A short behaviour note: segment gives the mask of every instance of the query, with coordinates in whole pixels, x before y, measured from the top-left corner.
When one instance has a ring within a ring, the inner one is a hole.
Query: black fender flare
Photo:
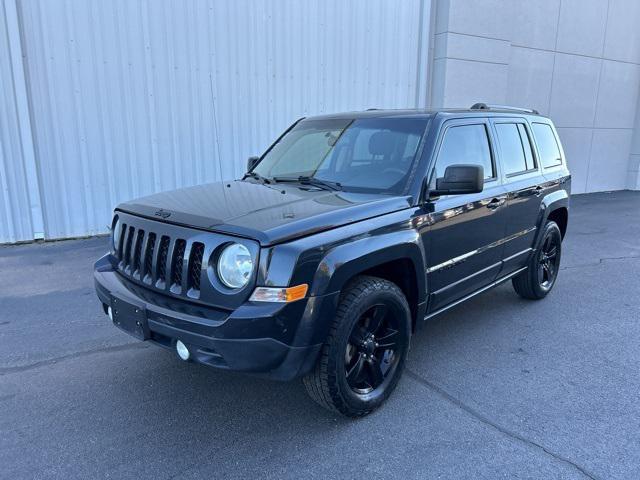
[[[569,209],[569,195],[566,190],[562,189],[550,193],[543,198],[541,203],[540,210],[539,221],[537,225],[537,230],[534,244],[536,249],[541,239],[543,228],[547,221],[550,213],[560,208],[564,208]]]
[[[418,304],[426,301],[426,268],[425,253],[419,233],[412,229],[408,229],[374,236],[364,236],[355,240],[334,247],[322,258],[315,273],[311,288],[310,295],[322,295],[340,291],[351,278],[369,269],[391,261],[407,259],[413,264],[418,295]]]

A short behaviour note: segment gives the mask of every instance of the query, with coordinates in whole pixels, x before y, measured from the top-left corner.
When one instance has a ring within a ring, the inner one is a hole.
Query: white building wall
[[[0,9],[0,200],[2,207],[0,211],[0,239],[12,242],[32,238],[31,226],[28,217],[28,199],[21,152],[20,153],[18,122],[15,106],[15,100],[10,50],[8,38],[6,15],[4,9]]]
[[[466,107],[479,101],[532,107],[551,117],[558,128],[573,176],[573,193],[637,188],[638,157],[630,157],[631,153],[640,153],[640,147],[631,148],[640,89],[640,30],[636,27],[640,16],[640,3],[636,0],[452,0],[434,0],[435,21],[431,101],[435,106]]]
[[[467,107],[478,101],[531,106],[552,117],[558,127],[573,174],[574,193],[640,187],[640,28],[640,2],[636,0],[371,0],[191,0],[187,2],[167,0],[0,0],[0,243],[41,238],[62,238],[104,233],[113,208],[118,202],[158,191],[241,176],[247,156],[260,153],[290,123],[301,116],[373,107],[388,108],[435,106]]]
[[[628,170],[628,181],[627,188],[631,190],[640,190],[640,96],[639,96],[636,114],[634,132],[632,140],[630,160]]]
[[[17,5],[29,98],[26,110],[32,123],[46,238],[74,237],[106,232],[114,206],[121,201],[163,190],[241,176],[248,156],[261,153],[287,126],[301,116],[374,107],[395,108],[425,106],[430,1],[426,0],[391,2],[384,0],[297,0],[242,1],[99,0],[0,0]],[[10,228],[0,227],[0,243],[33,237],[22,211],[30,205],[24,194],[24,177],[8,179],[11,204],[4,200],[0,213]],[[14,176],[21,169],[19,154],[0,158],[0,164]],[[16,133],[8,130],[1,139],[15,148]],[[0,53],[1,82],[7,79],[4,53]]]
[[[39,190],[28,108],[28,101],[25,81],[17,11],[15,1],[7,0],[0,3],[0,242],[17,242],[43,237],[42,213],[40,206]]]

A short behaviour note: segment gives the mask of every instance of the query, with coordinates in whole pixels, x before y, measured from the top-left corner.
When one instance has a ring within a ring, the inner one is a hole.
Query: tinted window
[[[562,160],[560,152],[554,133],[549,124],[533,123],[532,127],[542,165],[546,168],[562,164]]]
[[[428,122],[428,118],[364,118],[360,119],[315,119],[303,120],[283,136],[263,158],[253,171],[265,177],[293,180],[303,175],[340,184],[344,190],[364,192],[398,192],[403,189],[409,177],[418,148]]]
[[[518,124],[518,129],[520,134],[524,149],[526,162],[527,170],[535,169],[537,166],[534,155],[528,132],[524,124]]]
[[[342,129],[338,128],[327,128],[326,130],[308,131],[305,135],[301,135],[292,143],[288,149],[283,151],[278,163],[271,168],[270,173],[273,176],[278,176],[285,175],[292,171],[295,172],[303,172],[312,171],[317,168],[317,161],[315,157],[325,155],[330,148],[328,139],[337,138],[342,133]]]
[[[441,146],[436,164],[436,178],[443,177],[447,166],[457,164],[475,164],[483,166],[485,180],[495,176],[491,156],[486,129],[482,123],[475,125],[471,125],[457,126],[447,129]]]
[[[524,124],[508,123],[495,124],[500,147],[500,156],[502,164],[507,175],[530,170],[535,168],[535,163],[531,148],[531,145]]]

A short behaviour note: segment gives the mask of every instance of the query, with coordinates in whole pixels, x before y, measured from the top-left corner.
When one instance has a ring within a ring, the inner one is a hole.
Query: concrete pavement
[[[521,300],[507,283],[432,320],[413,340],[406,374],[386,406],[358,422],[331,415],[309,401],[300,382],[281,384],[181,363],[169,352],[131,339],[110,324],[92,290],[92,262],[106,250],[105,238],[0,248],[0,477],[5,478],[284,478],[288,477],[335,478],[640,478],[640,192],[574,196],[559,281],[548,298],[539,302]]]

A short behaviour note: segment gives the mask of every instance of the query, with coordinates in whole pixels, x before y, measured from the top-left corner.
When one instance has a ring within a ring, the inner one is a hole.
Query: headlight
[[[112,227],[112,247],[114,252],[116,251],[119,245],[120,238],[121,232],[121,223],[119,218],[116,214]]]
[[[253,267],[253,262],[249,250],[243,245],[237,243],[233,243],[224,248],[219,258],[217,267],[218,275],[223,284],[230,288],[243,288],[249,281]]]

